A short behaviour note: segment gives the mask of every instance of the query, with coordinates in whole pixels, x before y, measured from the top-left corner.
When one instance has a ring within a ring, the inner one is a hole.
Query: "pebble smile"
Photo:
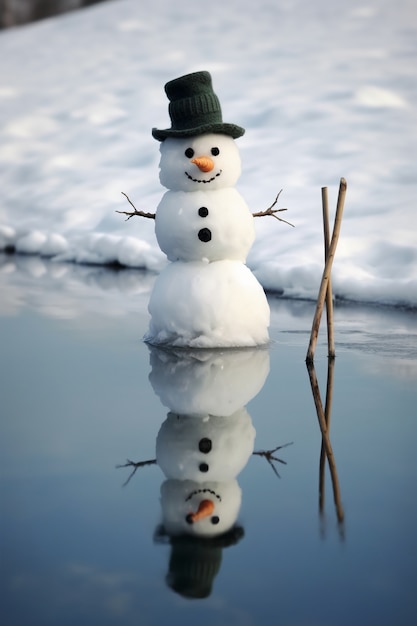
[[[185,170],[185,174],[191,181],[199,183],[202,183],[206,184],[211,182],[221,175],[222,171],[223,170],[218,170],[220,171],[211,178],[207,180],[198,179],[194,178],[186,171]]]
[[[185,500],[186,502],[192,499],[194,495],[197,495],[203,493],[209,493],[214,496],[217,500],[221,502],[222,499],[220,495],[215,492],[214,490],[207,488],[202,488],[193,491],[187,496]]]

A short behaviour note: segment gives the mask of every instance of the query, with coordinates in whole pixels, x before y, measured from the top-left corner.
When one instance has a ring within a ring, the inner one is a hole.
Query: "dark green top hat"
[[[172,125],[170,129],[160,130],[152,128],[152,136],[159,141],[163,141],[168,137],[180,138],[200,135],[207,133],[219,133],[228,135],[235,139],[243,135],[246,130],[234,124],[223,123],[219,99],[213,91],[211,76],[206,70],[182,76],[169,82],[165,85],[165,91],[170,101],[169,106],[169,113]]]

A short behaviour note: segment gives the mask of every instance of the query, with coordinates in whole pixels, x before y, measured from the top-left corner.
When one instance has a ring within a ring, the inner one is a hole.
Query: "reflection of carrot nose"
[[[205,156],[200,156],[202,157],[197,157],[191,160],[192,163],[197,165],[198,168],[203,172],[209,172],[214,168],[214,164],[213,160],[209,157]]]
[[[210,500],[204,500],[200,502],[197,512],[193,513],[189,515],[191,522],[195,522],[209,516],[214,510],[214,503]]]

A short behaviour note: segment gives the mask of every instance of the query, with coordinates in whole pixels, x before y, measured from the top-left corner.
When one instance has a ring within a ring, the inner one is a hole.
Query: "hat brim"
[[[155,128],[152,129],[152,135],[157,141],[164,141],[167,137],[178,138],[182,138],[196,136],[209,133],[215,133],[224,134],[230,136],[234,139],[241,137],[245,133],[245,129],[234,124],[222,123],[214,124],[201,125],[195,128],[183,129],[172,129],[159,130]]]

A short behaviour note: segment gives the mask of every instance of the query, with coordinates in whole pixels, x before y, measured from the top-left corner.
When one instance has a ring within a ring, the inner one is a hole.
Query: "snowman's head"
[[[160,162],[160,183],[170,190],[179,191],[215,190],[235,186],[241,172],[241,162],[239,152],[235,142],[232,137],[222,134],[210,133],[188,138],[175,138],[169,137],[162,142],[160,146],[161,157]]]

